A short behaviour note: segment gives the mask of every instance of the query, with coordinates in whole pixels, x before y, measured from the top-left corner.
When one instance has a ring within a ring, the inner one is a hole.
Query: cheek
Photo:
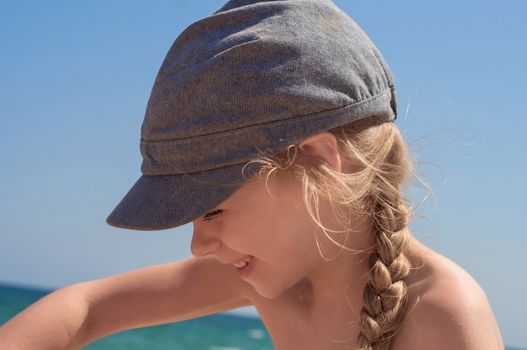
[[[222,232],[221,239],[223,243],[233,250],[238,251],[236,252],[255,256],[259,256],[259,253],[264,252],[269,248],[265,247],[268,243],[265,230],[259,227],[260,223],[254,223],[238,220],[236,222],[227,224],[222,227]]]
[[[314,240],[313,225],[309,225],[309,220],[299,213],[291,210],[286,207],[281,208],[275,208],[264,211],[261,216],[243,222],[235,229],[240,233],[247,245],[249,244],[255,248],[254,255],[265,260],[270,264],[279,269],[287,267],[293,268],[298,265],[302,266],[312,250],[317,248]]]
[[[311,233],[307,232],[300,233],[305,236],[301,238],[296,237],[291,231],[287,232],[283,232],[275,231],[276,235],[273,236],[261,243],[266,248],[259,251],[259,257],[264,260],[265,267],[259,271],[266,276],[262,276],[268,284],[268,289],[267,294],[273,294],[280,293],[284,290],[293,286],[306,277],[319,261],[314,239],[307,237]]]

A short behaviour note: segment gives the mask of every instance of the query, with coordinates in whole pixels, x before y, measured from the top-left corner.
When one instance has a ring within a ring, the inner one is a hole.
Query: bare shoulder
[[[439,255],[438,259],[434,262],[433,273],[420,288],[419,295],[415,303],[409,306],[409,312],[401,329],[394,339],[392,350],[419,350],[423,349],[434,350],[447,349],[480,350],[503,350],[504,346],[498,326],[485,292],[472,276],[461,267],[445,257]]]

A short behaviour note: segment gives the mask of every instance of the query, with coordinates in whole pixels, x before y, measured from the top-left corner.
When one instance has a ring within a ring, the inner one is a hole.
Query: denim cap
[[[353,121],[374,116],[385,122],[396,120],[396,93],[392,75],[380,52],[358,25],[330,0],[253,1],[235,0],[228,2],[212,14],[189,25],[175,40],[162,63],[152,88],[141,130],[142,175],[107,218],[108,225],[135,230],[160,230],[176,227],[193,221],[223,202],[257,172],[260,166],[253,162],[244,168],[247,162],[261,155],[273,155],[310,136]]]

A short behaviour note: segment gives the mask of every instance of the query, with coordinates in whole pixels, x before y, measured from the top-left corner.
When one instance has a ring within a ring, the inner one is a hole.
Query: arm
[[[220,264],[214,259],[193,257],[188,259],[169,263],[156,265],[109,277],[84,283],[83,291],[90,310],[82,343],[84,345],[102,337],[124,330],[181,321],[221,312],[251,304],[249,300],[243,296],[250,285],[240,279],[234,266]]]
[[[43,298],[12,319],[0,328],[0,345],[10,344],[6,348],[19,350],[34,349],[77,349],[97,339],[123,330],[191,319],[252,304],[243,296],[245,289],[251,286],[240,279],[234,267],[220,264],[213,259],[193,257],[185,260],[156,265],[100,279],[80,283],[55,292]]]
[[[85,327],[85,322],[88,311],[87,303],[83,299],[81,291],[78,285],[71,285],[55,291],[38,300],[0,327],[0,343],[3,349],[27,350],[34,349],[50,350],[63,349],[77,349],[84,333]]]

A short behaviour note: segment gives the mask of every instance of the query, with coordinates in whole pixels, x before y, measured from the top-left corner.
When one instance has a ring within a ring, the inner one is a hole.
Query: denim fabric
[[[230,1],[212,14],[189,25],[175,40],[162,63],[152,89],[141,130],[142,175],[106,220],[109,225],[140,230],[157,230],[179,226],[190,222],[222,202],[242,185],[258,169],[252,165],[243,175],[241,169],[246,162],[262,154],[270,155],[279,152],[309,136],[360,119],[375,116],[386,121],[395,121],[397,115],[395,86],[391,72],[379,51],[359,26],[330,0],[250,1]]]

